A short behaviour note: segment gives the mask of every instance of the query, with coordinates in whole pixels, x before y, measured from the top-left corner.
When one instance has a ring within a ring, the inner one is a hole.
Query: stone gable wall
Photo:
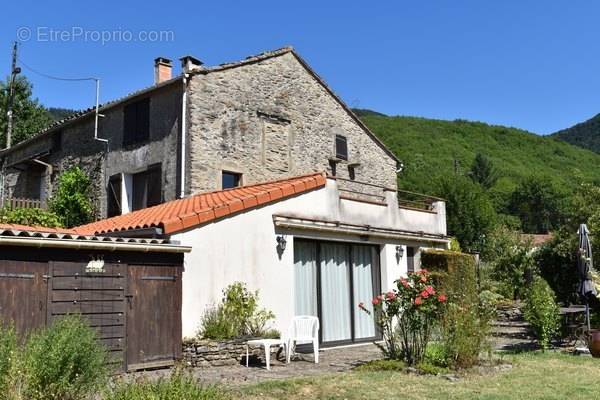
[[[337,163],[336,172],[339,177],[349,178],[349,163],[360,163],[355,172],[355,180],[396,188],[396,163],[351,117],[300,63],[291,52],[249,65],[193,76],[189,82],[188,171],[188,193],[194,193],[221,189],[220,177],[223,170],[242,173],[243,185],[317,171],[332,172],[329,160],[335,153],[335,134],[347,136],[350,160]]]
[[[182,85],[173,84],[150,94],[150,140],[139,144],[123,147],[123,109],[126,104],[119,105],[102,112],[105,116],[99,119],[99,137],[108,139],[109,153],[106,157],[106,144],[94,140],[94,119],[92,115],[61,128],[59,148],[54,147],[53,138],[57,133],[43,136],[23,148],[14,150],[8,158],[9,163],[29,158],[36,154],[46,154],[39,158],[54,167],[51,177],[45,176],[47,190],[45,196],[50,196],[60,174],[73,166],[80,166],[91,178],[94,204],[98,218],[106,217],[106,209],[107,205],[106,188],[109,176],[120,173],[135,173],[145,170],[150,165],[157,163],[162,165],[162,176],[163,199],[172,201],[177,195],[178,180],[179,122],[181,118],[181,101]],[[7,194],[11,197],[37,198],[35,180],[46,173],[44,167],[28,161],[6,170],[6,184]]]

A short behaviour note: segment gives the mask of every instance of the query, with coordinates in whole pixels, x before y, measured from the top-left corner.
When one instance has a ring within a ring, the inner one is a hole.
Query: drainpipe
[[[2,160],[2,166],[0,172],[0,208],[4,208],[5,196],[5,160]]]
[[[179,198],[185,198],[186,170],[186,160],[187,120],[187,90],[188,74],[184,71],[182,75],[183,77],[182,111],[181,120],[181,151],[180,182],[180,193]]]
[[[46,197],[44,200],[45,202],[47,198],[48,198],[51,191],[51,178],[53,171],[53,167],[52,165],[42,161],[38,159],[32,159],[33,162],[43,166],[46,168],[46,173],[47,193]]]

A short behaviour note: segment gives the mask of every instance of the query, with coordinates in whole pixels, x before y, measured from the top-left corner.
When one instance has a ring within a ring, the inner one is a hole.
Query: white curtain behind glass
[[[294,287],[295,309],[295,315],[308,315],[317,316],[317,277],[316,242],[295,241],[294,246]]]
[[[375,328],[373,314],[369,315],[358,308],[358,304],[363,302],[366,308],[372,312],[373,309],[371,301],[374,296],[373,290],[372,269],[372,248],[367,246],[352,246],[353,270],[353,296],[356,304],[353,308],[355,323],[355,339],[367,338],[375,336]]]
[[[351,339],[350,289],[349,272],[348,247],[343,245],[329,244],[322,243],[320,247],[321,269],[321,300],[322,316],[321,320],[322,332],[322,340],[326,342]]]

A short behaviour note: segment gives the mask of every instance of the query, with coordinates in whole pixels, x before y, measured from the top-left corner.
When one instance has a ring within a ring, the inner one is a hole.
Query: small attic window
[[[348,151],[347,140],[345,136],[341,135],[336,135],[335,138],[335,146],[336,158],[344,160],[348,160]]]
[[[240,186],[242,177],[242,175],[238,173],[227,171],[222,171],[222,189],[227,189],[234,188]]]

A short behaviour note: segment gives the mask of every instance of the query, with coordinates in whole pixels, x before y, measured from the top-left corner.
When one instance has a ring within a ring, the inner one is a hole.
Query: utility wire
[[[71,78],[57,77],[52,75],[46,74],[35,69],[26,64],[22,59],[18,58],[19,63],[28,70],[40,76],[44,77],[48,79],[63,81],[96,81],[100,79],[98,78],[93,77],[77,78]]]

